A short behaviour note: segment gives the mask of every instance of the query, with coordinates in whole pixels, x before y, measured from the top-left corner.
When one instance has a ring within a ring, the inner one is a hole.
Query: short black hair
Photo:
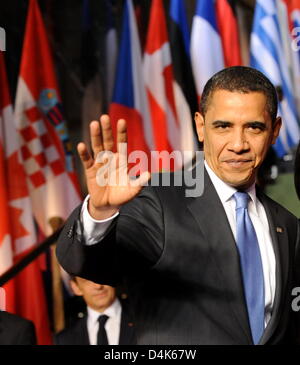
[[[273,123],[275,122],[277,116],[278,104],[278,96],[275,87],[265,75],[256,69],[244,66],[232,66],[234,67],[229,67],[222,70],[217,73],[209,79],[205,86],[201,97],[200,106],[200,113],[204,116],[207,112],[211,96],[216,90],[225,90],[233,92],[247,93],[252,92],[261,92],[266,96],[267,102],[267,109]]]

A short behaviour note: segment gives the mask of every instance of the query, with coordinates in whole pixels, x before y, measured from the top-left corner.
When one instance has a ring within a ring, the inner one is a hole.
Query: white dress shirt
[[[92,245],[100,241],[104,237],[105,233],[114,219],[119,215],[119,211],[112,216],[104,220],[95,220],[89,213],[87,205],[89,198],[88,194],[83,203],[81,211],[81,221],[83,225],[83,234],[85,241],[85,245]]]
[[[265,328],[271,317],[275,294],[276,284],[276,264],[274,251],[272,241],[270,234],[268,221],[265,210],[261,202],[257,198],[256,196],[255,183],[246,191],[249,194],[250,198],[248,206],[248,212],[257,236],[262,262],[264,278],[265,308]],[[235,239],[236,239],[236,213],[235,209],[236,203],[233,195],[237,190],[222,181],[212,170],[205,161],[205,167],[215,188],[224,208]]]
[[[105,324],[105,329],[107,334],[108,344],[111,345],[118,345],[119,341],[121,321],[121,314],[122,310],[121,305],[118,299],[116,298],[112,305],[105,310],[104,312],[100,313],[96,311],[89,307],[87,307],[87,327],[90,345],[97,345],[97,337],[98,333],[99,325],[98,319],[100,315],[106,315],[109,317]]]
[[[265,328],[271,317],[275,294],[276,284],[276,264],[274,251],[272,241],[270,234],[268,221],[265,210],[261,202],[257,199],[256,195],[255,184],[253,184],[247,191],[250,197],[248,208],[249,215],[257,235],[262,261],[264,280],[265,304]],[[222,181],[212,170],[205,161],[205,166],[207,171],[221,201],[225,210],[228,220],[234,236],[236,239],[236,223],[235,200],[233,195],[237,190]],[[99,221],[92,218],[89,213],[87,207],[89,196],[87,196],[83,204],[81,215],[83,225],[85,242],[88,245],[101,241],[106,231],[113,220],[119,213],[103,221]]]

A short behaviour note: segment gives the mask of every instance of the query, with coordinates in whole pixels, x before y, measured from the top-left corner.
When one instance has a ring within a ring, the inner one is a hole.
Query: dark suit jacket
[[[71,325],[55,335],[54,342],[57,345],[90,345],[87,327],[87,314],[84,317],[77,320]],[[136,339],[134,331],[134,325],[132,316],[129,313],[124,304],[122,305],[121,322],[120,334],[119,341],[119,345],[136,345]]]
[[[0,311],[0,345],[36,345],[36,337],[35,330],[34,326],[32,322],[28,320],[18,316],[4,311]]]
[[[79,219],[80,207],[72,214],[60,236],[57,248],[57,256],[64,269],[70,273],[108,284],[114,284],[122,278],[126,280],[134,311],[138,344],[252,344],[251,334],[243,288],[238,250],[224,208],[206,172],[204,194],[195,198],[185,198],[185,186],[157,187],[146,186],[137,197],[122,208],[119,216],[109,230],[104,240],[94,246],[85,246],[77,232],[80,227]],[[298,258],[299,232],[298,221],[292,214],[258,190],[257,195],[266,210],[276,258],[276,290],[272,316],[261,340],[261,344],[277,344],[284,343],[294,337],[291,307],[291,291],[294,286],[299,286],[299,255]]]

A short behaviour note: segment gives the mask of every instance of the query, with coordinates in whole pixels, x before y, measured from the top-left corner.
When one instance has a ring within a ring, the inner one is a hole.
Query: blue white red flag
[[[193,20],[191,38],[191,53],[192,65],[198,96],[200,98],[205,84],[212,75],[224,68],[224,60],[222,44],[216,18],[215,4],[214,0],[198,0],[197,2],[196,11]]]
[[[152,129],[150,113],[146,91],[143,75],[142,58],[135,15],[131,0],[127,0],[125,4],[123,15],[123,26],[117,67],[114,90],[109,112],[115,132],[118,119],[124,119],[127,121],[128,141],[128,153],[138,150],[148,153],[155,148]],[[147,170],[148,166],[144,165],[141,170]]]

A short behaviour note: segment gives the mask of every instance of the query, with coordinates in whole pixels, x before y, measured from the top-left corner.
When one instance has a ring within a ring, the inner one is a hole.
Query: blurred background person
[[[30,321],[26,319],[13,314],[9,313],[5,311],[0,311],[0,345],[35,345],[37,344],[35,331],[34,324]]]
[[[58,345],[126,345],[135,344],[134,325],[132,321],[132,317],[126,304],[117,297],[116,288],[106,285],[102,285],[80,277],[72,277],[70,284],[75,295],[82,297],[86,305],[86,310],[82,318],[79,318],[59,333],[55,335],[54,343]]]

